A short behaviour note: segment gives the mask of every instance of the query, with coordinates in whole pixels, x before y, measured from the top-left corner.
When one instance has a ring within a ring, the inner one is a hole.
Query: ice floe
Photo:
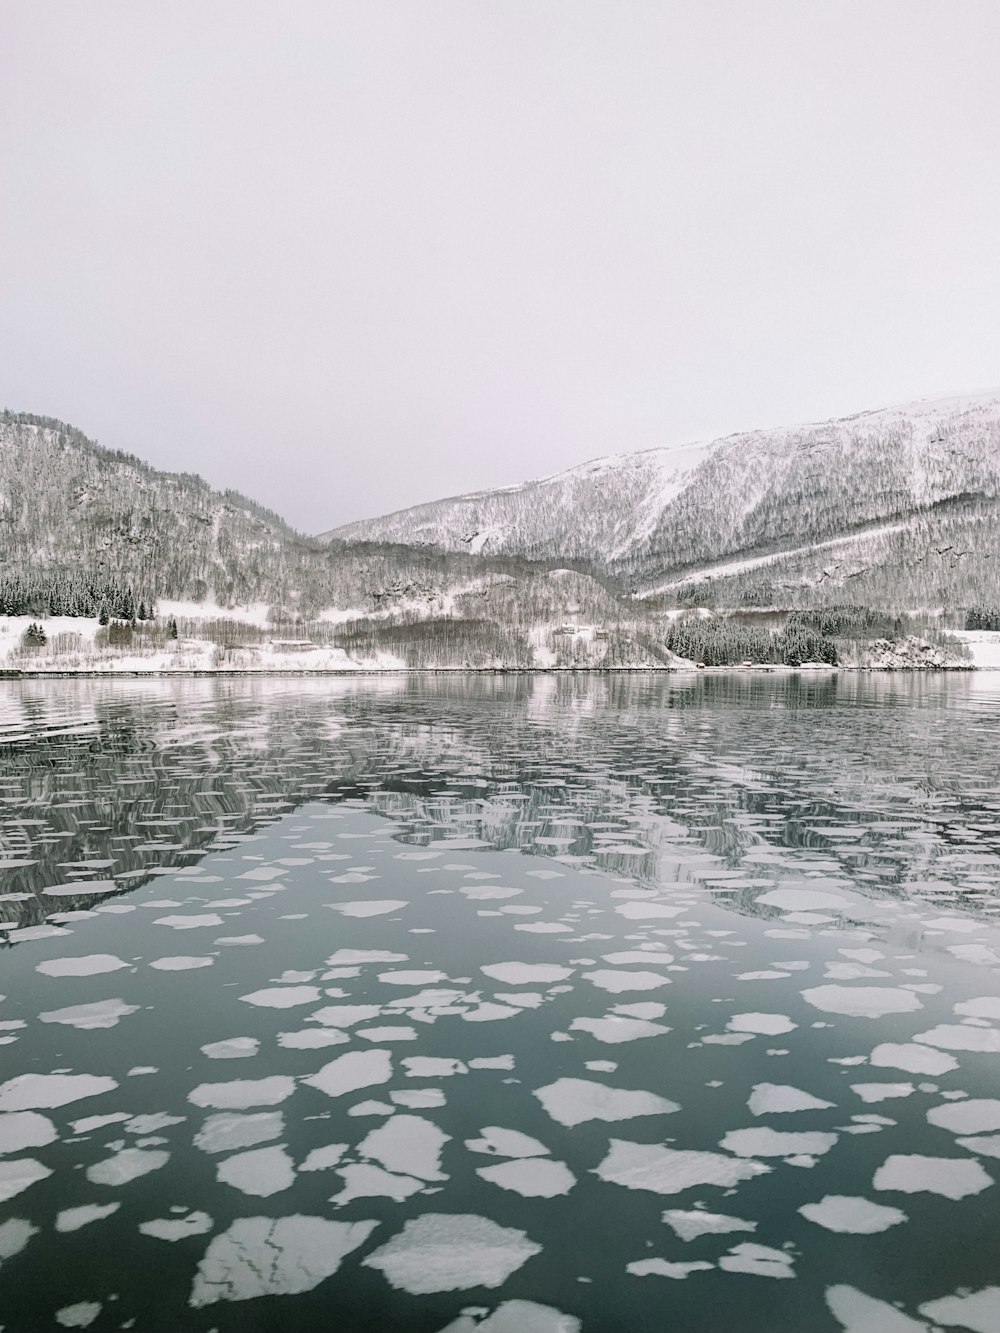
[[[83,977],[107,973],[127,968],[131,965],[114,955],[108,954],[93,954],[73,957],[69,956],[46,960],[36,965],[36,971],[51,977]]]
[[[389,1050],[373,1049],[359,1052],[352,1051],[336,1058],[324,1066],[314,1074],[303,1079],[303,1083],[315,1088],[331,1097],[337,1097],[362,1088],[382,1084],[389,1081],[392,1076],[392,1058]]]
[[[121,997],[72,1006],[57,1010],[40,1013],[39,1017],[42,1022],[61,1024],[75,1027],[82,1030],[103,1029],[115,1027],[122,1018],[138,1011],[140,1006],[127,1004]]]
[[[769,1114],[784,1114],[804,1111],[825,1109],[833,1107],[834,1103],[820,1099],[809,1093],[791,1086],[768,1083],[761,1083],[754,1086],[747,1104],[752,1114],[757,1116]]]
[[[825,1300],[831,1312],[841,1325],[844,1333],[928,1333],[927,1326],[924,1322],[912,1319],[889,1304],[869,1296],[846,1284],[838,1284],[828,1288],[825,1293]]]
[[[533,1094],[552,1118],[567,1127],[594,1120],[613,1122],[643,1116],[674,1113],[680,1109],[678,1104],[645,1090],[632,1090],[613,1088],[596,1081],[565,1077],[536,1090]]]
[[[46,1178],[52,1174],[51,1170],[33,1158],[20,1158],[9,1161],[0,1162],[0,1204],[15,1197],[34,1184]]]
[[[910,1013],[922,1008],[920,999],[913,991],[895,987],[827,985],[801,991],[803,998],[812,1006],[824,1012],[853,1017],[880,1018],[890,1014]]]
[[[196,1086],[188,1095],[188,1100],[197,1106],[222,1110],[275,1105],[285,1101],[295,1091],[295,1079],[285,1075],[276,1075],[256,1080],[235,1080],[218,1083],[206,1083]]]
[[[295,1180],[295,1170],[291,1159],[283,1146],[273,1145],[236,1154],[218,1162],[216,1168],[217,1179],[248,1195],[267,1197],[290,1188]]]
[[[72,1232],[110,1216],[121,1207],[121,1202],[114,1202],[104,1205],[92,1204],[79,1206],[60,1211],[57,1215],[55,1221],[55,1228],[57,1232]]]
[[[914,1074],[939,1075],[958,1069],[958,1061],[951,1056],[917,1043],[883,1043],[874,1048],[869,1057],[869,1061],[873,1066],[900,1069]]]
[[[720,1146],[740,1157],[790,1157],[804,1154],[813,1157],[825,1154],[836,1144],[838,1137],[836,1133],[813,1131],[779,1131],[764,1126],[731,1131],[724,1136]]]
[[[406,1222],[402,1230],[388,1242],[362,1261],[363,1265],[380,1270],[394,1288],[416,1295],[481,1287],[496,1288],[542,1249],[521,1230],[501,1226],[486,1218],[471,1214],[424,1214]]]
[[[610,1151],[594,1172],[600,1179],[632,1189],[649,1191],[659,1194],[676,1194],[696,1185],[713,1185],[727,1188],[770,1171],[770,1167],[758,1162],[712,1152],[674,1149],[657,1145],[618,1140],[611,1138]]]
[[[0,1156],[21,1151],[27,1148],[43,1147],[55,1141],[58,1136],[56,1128],[49,1118],[34,1111],[19,1111],[0,1114]]]
[[[386,1170],[418,1177],[426,1181],[439,1181],[448,1178],[440,1171],[440,1153],[450,1138],[432,1122],[422,1117],[397,1113],[385,1124],[371,1131],[357,1147],[358,1155],[378,1161]]]
[[[946,1129],[954,1133],[967,1135],[1000,1130],[1000,1100],[992,1099],[965,1099],[936,1106],[927,1112],[927,1119],[930,1124]]]
[[[833,1232],[866,1235],[880,1233],[907,1220],[907,1215],[899,1209],[875,1203],[865,1198],[856,1196],[827,1195],[817,1202],[798,1208],[799,1213],[810,1221]]]
[[[916,1154],[897,1154],[889,1156],[876,1172],[873,1181],[873,1189],[906,1193],[930,1192],[955,1201],[976,1194],[994,1184],[993,1180],[976,1160],[969,1158],[951,1158],[933,1157]]]
[[[220,1301],[240,1301],[268,1295],[290,1295],[310,1290],[335,1273],[346,1255],[361,1246],[378,1224],[373,1221],[337,1222],[318,1217],[296,1214],[280,1218],[246,1217],[237,1219],[227,1230],[212,1239],[199,1265],[189,1302],[192,1307],[199,1308]]]
[[[182,1218],[154,1219],[139,1224],[138,1229],[140,1233],[154,1238],[170,1242],[175,1242],[193,1236],[205,1234],[212,1229],[213,1220],[207,1213],[200,1211],[192,1211]]]
[[[10,1111],[27,1109],[51,1109],[103,1094],[118,1087],[117,1081],[111,1077],[86,1074],[38,1074],[31,1073],[20,1075],[0,1085],[0,1111]]]
[[[727,1215],[698,1210],[671,1209],[663,1212],[662,1219],[682,1241],[690,1242],[706,1234],[727,1234],[735,1232],[754,1232],[757,1226],[756,1222]]]
[[[751,1242],[744,1242],[734,1247],[718,1260],[718,1267],[727,1272],[742,1273],[781,1279],[794,1278],[793,1257],[787,1252]]]

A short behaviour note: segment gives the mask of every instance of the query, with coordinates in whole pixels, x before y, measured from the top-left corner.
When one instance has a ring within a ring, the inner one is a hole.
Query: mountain
[[[335,529],[320,539],[389,541],[446,550],[586,562],[634,596],[684,604],[814,606],[847,601],[909,608],[998,600],[997,560],[1000,555],[1000,390],[977,395],[923,400],[817,424],[741,433],[708,443],[608,457],[522,485],[464,495]]]

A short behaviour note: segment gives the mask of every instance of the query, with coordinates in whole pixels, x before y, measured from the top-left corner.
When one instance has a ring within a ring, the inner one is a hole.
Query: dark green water
[[[1000,677],[739,676],[5,683],[0,699],[0,1217],[0,1325],[5,1333],[75,1327],[98,1329],[593,1333],[907,1333],[935,1329],[1000,1330],[1000,1083]]]

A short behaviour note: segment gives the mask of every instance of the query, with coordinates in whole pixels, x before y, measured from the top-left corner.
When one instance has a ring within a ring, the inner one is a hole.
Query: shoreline
[[[863,674],[964,674],[988,672],[1000,669],[963,663],[949,666],[904,666],[802,665],[766,664],[699,667],[657,666],[615,667],[381,667],[291,669],[287,668],[210,668],[77,670],[0,668],[0,679],[146,678],[265,677],[345,677],[455,675],[610,675],[631,674],[716,675],[733,673],[835,675],[840,673]]]

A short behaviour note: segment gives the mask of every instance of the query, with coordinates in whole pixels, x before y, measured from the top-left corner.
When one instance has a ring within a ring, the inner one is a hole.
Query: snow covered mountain
[[[816,605],[836,600],[910,606],[997,599],[1000,546],[1000,390],[975,395],[924,400],[818,424],[742,433],[711,442],[600,459],[538,481],[448,499],[336,529],[323,538],[426,545],[446,550],[583,561],[614,577],[636,596],[735,604]]]

